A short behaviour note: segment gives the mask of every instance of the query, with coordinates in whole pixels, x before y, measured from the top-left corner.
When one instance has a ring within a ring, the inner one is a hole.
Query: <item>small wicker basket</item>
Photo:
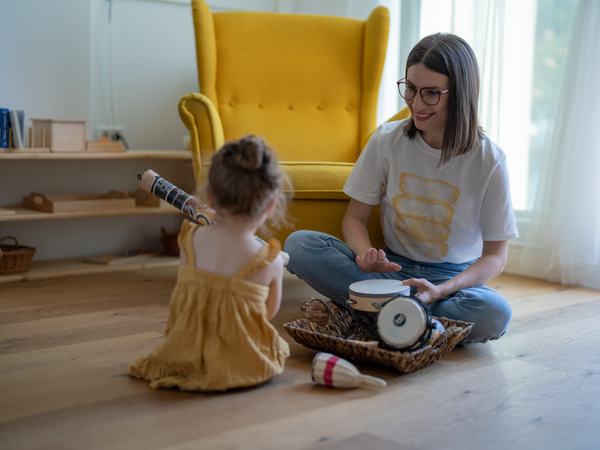
[[[329,322],[325,325],[320,325],[308,318],[300,319],[285,323],[284,327],[290,336],[302,345],[314,349],[329,352],[353,361],[376,363],[391,367],[402,373],[410,373],[426,367],[436,361],[455,348],[455,346],[468,336],[474,324],[470,322],[457,321],[442,317],[436,318],[445,326],[445,331],[431,340],[421,348],[411,351],[393,351],[380,347],[369,332],[356,323],[350,313],[339,308],[331,302],[310,298],[303,303],[302,310],[306,313],[308,303],[317,300],[321,301],[329,309]]]
[[[23,246],[19,245],[17,239],[13,236],[7,236],[0,239],[0,275],[22,273],[30,270],[33,257],[36,251],[34,247]],[[13,244],[2,244],[2,241],[10,240],[14,242]]]

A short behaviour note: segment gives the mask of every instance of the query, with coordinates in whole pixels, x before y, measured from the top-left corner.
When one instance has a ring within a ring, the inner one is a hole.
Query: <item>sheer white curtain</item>
[[[518,210],[526,208],[529,165],[530,120],[532,103],[531,89],[534,69],[534,56],[536,0],[421,0],[420,37],[439,32],[448,32],[459,35],[471,45],[477,57],[480,73],[480,88],[479,119],[487,135],[507,153],[514,205]]]
[[[600,2],[593,0],[580,0],[572,31],[558,109],[549,138],[531,226],[531,233],[523,238],[526,244],[518,265],[522,273],[568,284],[573,284],[600,288],[600,53]]]

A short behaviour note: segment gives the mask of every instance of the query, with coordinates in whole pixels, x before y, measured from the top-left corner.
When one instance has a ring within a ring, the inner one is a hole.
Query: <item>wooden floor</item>
[[[223,394],[200,394],[151,390],[146,383],[126,376],[127,364],[159,343],[166,322],[168,297],[175,280],[175,269],[148,270],[14,283],[0,285],[0,449],[304,449],[337,450],[376,449],[561,449],[600,449],[600,293],[506,275],[491,283],[511,300],[515,314],[509,334],[497,342],[460,347],[427,369],[408,375],[397,375],[394,371],[374,366],[358,365],[363,372],[385,378],[389,386],[381,391],[328,389],[311,384],[310,365],[314,352],[291,342],[292,355],[283,374],[262,387]],[[285,284],[285,304],[276,322],[285,338],[281,323],[299,317],[299,299],[312,292],[300,281],[289,277]]]

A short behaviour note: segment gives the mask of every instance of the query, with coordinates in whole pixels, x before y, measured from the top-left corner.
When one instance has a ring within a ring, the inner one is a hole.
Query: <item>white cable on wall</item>
[[[109,112],[111,124],[114,127],[118,125],[118,122],[115,105],[114,81],[113,62],[113,37],[112,14],[113,0],[107,0],[108,6],[108,30],[107,34],[108,42],[107,52],[108,50],[108,73],[109,107]]]

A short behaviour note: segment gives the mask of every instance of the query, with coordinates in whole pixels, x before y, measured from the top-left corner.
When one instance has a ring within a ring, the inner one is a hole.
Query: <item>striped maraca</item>
[[[344,388],[367,387],[371,388],[375,387],[379,388],[387,385],[385,380],[371,376],[361,374],[353,364],[346,360],[329,353],[320,352],[315,355],[313,360],[311,374],[313,382],[330,387]]]

